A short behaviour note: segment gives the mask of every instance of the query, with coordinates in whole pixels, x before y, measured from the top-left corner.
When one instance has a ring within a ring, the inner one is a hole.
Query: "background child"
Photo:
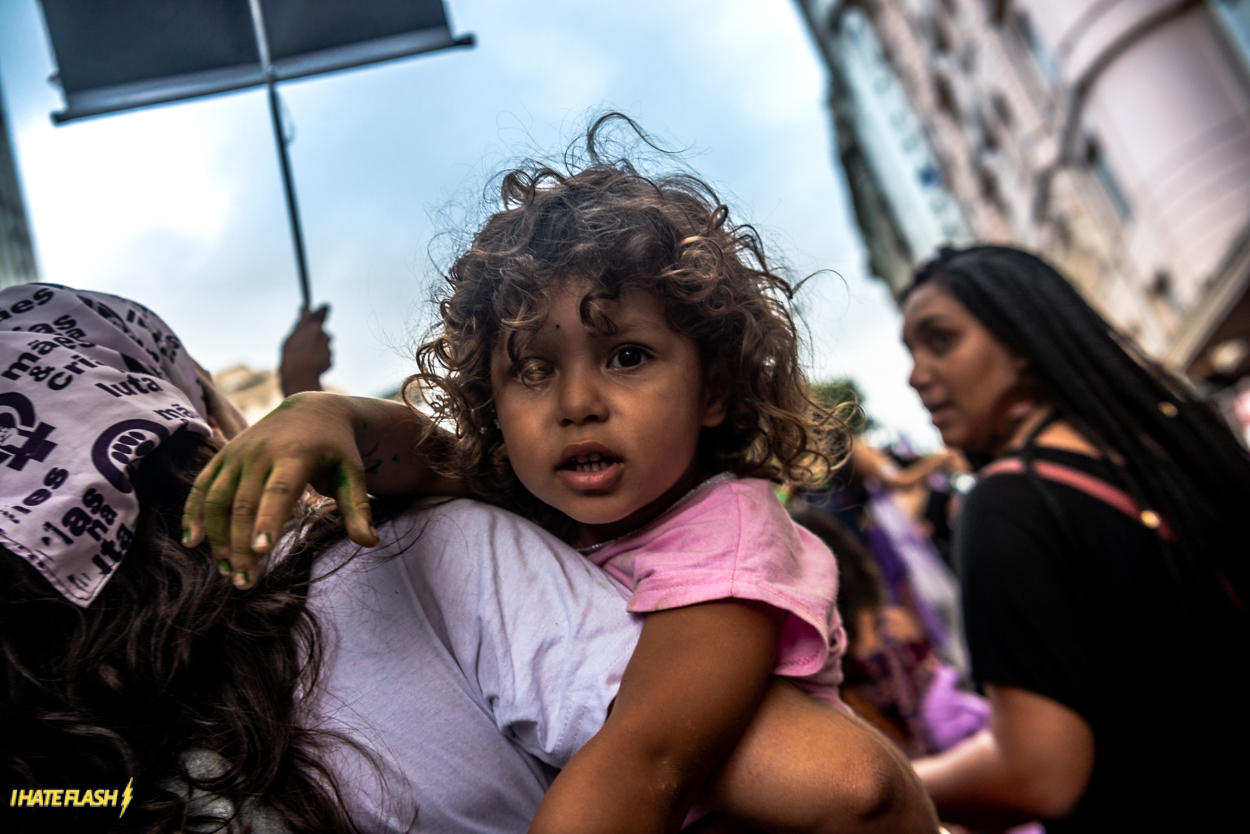
[[[648,615],[609,720],[554,781],[533,828],[585,830],[596,821],[630,819],[639,830],[676,830],[711,773],[723,762],[754,714],[771,673],[786,675],[820,698],[835,705],[845,638],[836,609],[836,563],[820,540],[793,524],[772,492],[772,482],[817,483],[828,469],[828,441],[844,438],[841,422],[812,403],[798,364],[796,332],[786,307],[792,288],[769,268],[754,229],[730,224],[727,210],[705,184],[687,175],[645,178],[626,162],[600,160],[594,139],[602,120],[587,140],[592,164],[568,176],[548,167],[514,171],[502,179],[502,210],[493,215],[448,272],[449,290],[440,304],[442,331],[418,350],[419,371],[406,388],[420,390],[438,421],[454,423],[457,438],[450,446],[430,421],[356,427],[367,471],[411,484],[433,472],[442,478],[437,491],[473,495],[526,514],[581,549],[629,592],[629,609]],[[303,484],[318,466],[308,460],[288,472],[275,467],[257,480],[221,466],[201,479],[199,495],[220,508],[232,490],[256,507],[268,477]],[[272,542],[272,521],[285,512],[279,499],[262,508],[252,549],[264,553]],[[804,802],[792,799],[789,809],[761,807],[758,822],[786,821]],[[409,438],[420,430],[416,451],[392,461],[396,432]],[[198,537],[198,507],[189,505],[190,539]],[[248,517],[233,524],[236,555],[240,528],[251,529]],[[795,786],[793,776],[778,768],[777,785]],[[386,449],[366,439],[388,435]],[[352,477],[339,465],[330,477]],[[785,804],[779,792],[763,803]]]

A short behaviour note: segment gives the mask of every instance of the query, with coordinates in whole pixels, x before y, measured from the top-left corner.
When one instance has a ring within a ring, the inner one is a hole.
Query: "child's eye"
[[[650,358],[650,353],[641,347],[633,346],[629,346],[619,350],[614,354],[609,363],[609,367],[616,368],[631,368],[642,364]]]
[[[542,385],[550,378],[554,371],[553,365],[547,360],[534,357],[530,357],[520,361],[514,375],[517,380],[528,387],[538,387]]]

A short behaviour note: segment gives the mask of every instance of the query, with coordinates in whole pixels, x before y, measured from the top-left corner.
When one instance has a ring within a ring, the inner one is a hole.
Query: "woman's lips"
[[[928,409],[932,424],[938,426],[950,415],[951,411],[949,404],[939,404]]]

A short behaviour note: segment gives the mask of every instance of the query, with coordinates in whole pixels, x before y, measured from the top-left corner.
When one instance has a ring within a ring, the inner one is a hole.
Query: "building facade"
[[[0,289],[15,284],[30,282],[39,279],[30,237],[28,223],[10,138],[2,95],[0,95]]]
[[[1165,364],[1226,387],[1250,371],[1250,0],[797,0],[832,74],[830,99],[841,157],[874,272],[898,291],[914,267],[946,240],[1014,243],[1040,252],[1066,273],[1096,308]]]

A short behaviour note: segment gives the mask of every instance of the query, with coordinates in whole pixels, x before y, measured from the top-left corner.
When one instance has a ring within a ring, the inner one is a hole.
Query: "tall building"
[[[830,100],[841,158],[874,273],[898,290],[914,266],[947,240],[1015,243],[1040,252],[1062,269],[1096,308],[1166,364],[1236,393],[1236,381],[1250,374],[1250,13],[1247,0],[797,0],[831,72]]]
[[[30,238],[27,219],[6,119],[2,94],[0,94],[0,289],[15,284],[38,280],[37,270]]]

